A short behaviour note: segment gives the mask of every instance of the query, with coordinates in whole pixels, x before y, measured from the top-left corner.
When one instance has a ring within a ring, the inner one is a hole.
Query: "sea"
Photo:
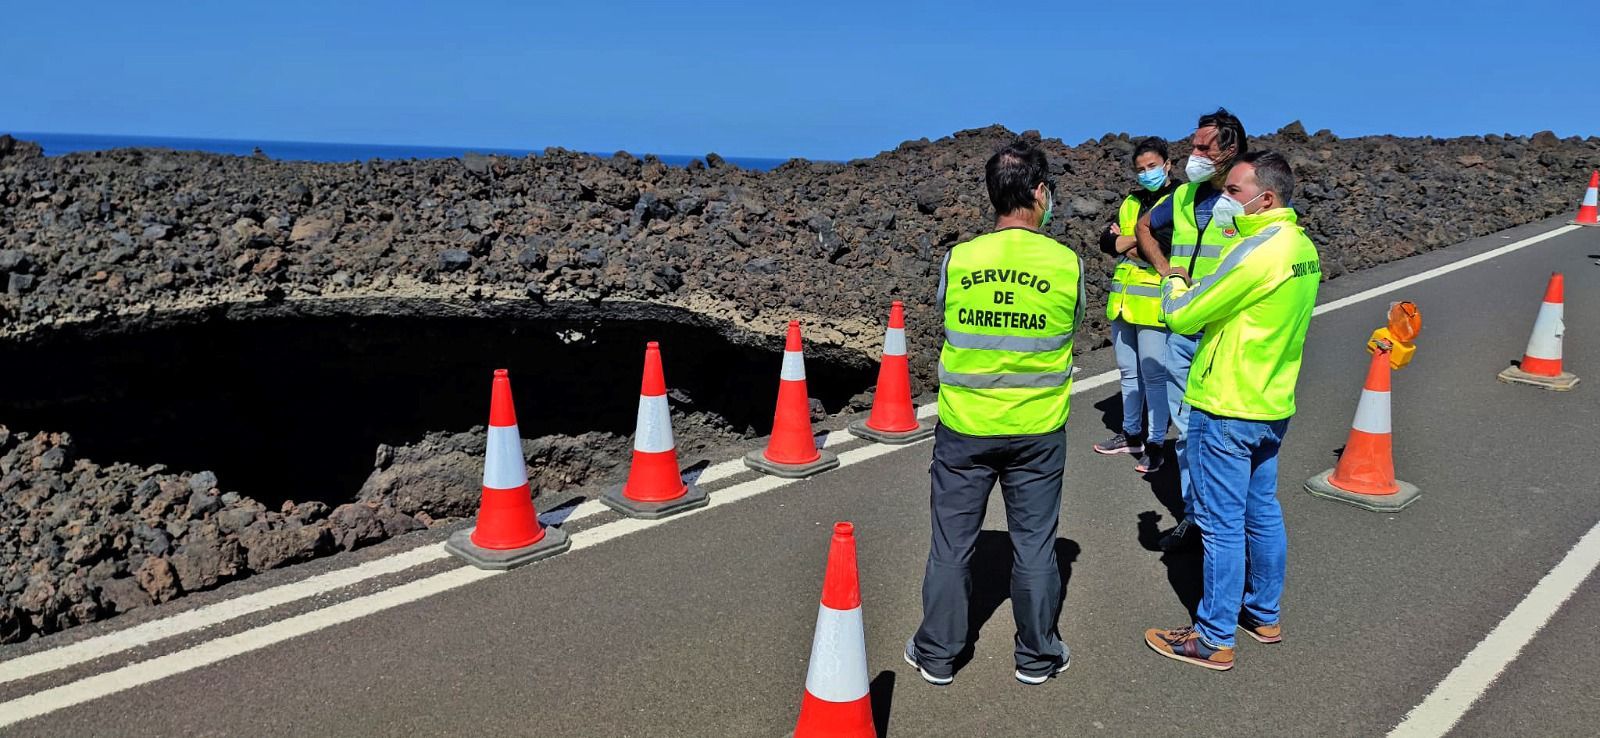
[[[430,146],[284,141],[240,139],[215,139],[89,134],[10,132],[13,137],[38,143],[43,147],[46,156],[56,156],[76,152],[135,147],[156,148],[249,156],[258,148],[267,156],[276,160],[327,162],[350,162],[374,159],[396,160],[457,158],[469,152],[520,157],[530,154],[539,154],[541,150],[482,147]],[[723,159],[741,168],[765,171],[784,163],[787,159],[728,156]],[[672,166],[686,166],[702,156],[670,154],[656,154],[662,162]],[[589,152],[602,157],[609,157],[613,152]]]

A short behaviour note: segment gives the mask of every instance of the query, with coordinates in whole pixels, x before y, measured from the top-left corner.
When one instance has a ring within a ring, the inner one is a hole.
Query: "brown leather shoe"
[[[1260,624],[1241,618],[1238,627],[1257,641],[1266,644],[1280,643],[1282,639],[1282,631],[1281,624]]]
[[[1192,625],[1180,628],[1167,630],[1159,629],[1148,629],[1145,634],[1145,642],[1153,650],[1162,655],[1172,659],[1219,671],[1230,670],[1234,664],[1234,649],[1230,647],[1215,648],[1205,643]]]

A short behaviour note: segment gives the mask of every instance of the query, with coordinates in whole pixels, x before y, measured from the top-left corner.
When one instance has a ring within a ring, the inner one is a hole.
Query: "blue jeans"
[[[1119,318],[1112,322],[1112,340],[1119,372],[1123,413],[1122,432],[1132,438],[1144,433],[1147,408],[1149,419],[1148,443],[1159,444],[1164,442],[1169,421],[1167,394],[1168,379],[1165,364],[1166,360],[1168,331],[1164,328],[1131,324]]]
[[[1167,398],[1170,416],[1177,431],[1175,448],[1179,469],[1181,497],[1186,515],[1193,507],[1193,491],[1189,462],[1187,458],[1187,430],[1190,424],[1190,407],[1184,400],[1188,375],[1201,335],[1186,336],[1176,333],[1169,333],[1167,347],[1167,359],[1166,366],[1168,379]]]
[[[1215,416],[1197,407],[1190,414],[1189,438],[1195,499],[1190,514],[1201,530],[1204,551],[1202,599],[1196,617],[1198,631],[1208,645],[1232,648],[1241,613],[1260,624],[1278,623],[1286,569],[1286,535],[1277,490],[1277,457],[1289,420],[1255,421]]]

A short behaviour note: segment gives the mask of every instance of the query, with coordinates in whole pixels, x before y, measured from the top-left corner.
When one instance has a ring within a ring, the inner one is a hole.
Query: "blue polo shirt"
[[[1203,232],[1211,219],[1214,206],[1223,193],[1209,181],[1201,184],[1196,194],[1195,215],[1197,229]],[[1166,230],[1170,247],[1170,230],[1174,222],[1172,201],[1169,197],[1150,210],[1149,224],[1152,231]]]

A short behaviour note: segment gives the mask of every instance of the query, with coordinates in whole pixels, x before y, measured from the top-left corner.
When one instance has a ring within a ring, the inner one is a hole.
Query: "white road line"
[[[1390,738],[1438,738],[1446,735],[1562,606],[1600,565],[1600,524],[1596,524],[1490,633],[1388,734]]]
[[[219,624],[236,618],[352,585],[373,578],[394,573],[446,557],[442,545],[434,544],[417,548],[347,568],[329,572],[180,613],[164,619],[149,622],[52,649],[22,656],[0,663],[0,684],[70,667],[167,638]]]
[[[207,642],[191,648],[137,663],[0,704],[0,728],[220,661],[292,638],[411,602],[496,575],[501,572],[462,567],[378,592]]]
[[[1432,269],[1319,306],[1312,314],[1320,315],[1368,300],[1375,297],[1515,251],[1576,229],[1576,226],[1562,226],[1548,232],[1530,237],[1468,258]],[[700,511],[694,511],[655,521],[647,521],[625,518],[598,526],[574,536],[573,551],[580,550],[642,530],[677,520]],[[786,486],[794,481],[765,476],[718,491],[711,495],[711,502],[706,509],[716,507]],[[441,574],[397,587],[368,597],[375,597],[403,588],[412,595],[402,602],[409,602],[468,583],[476,579],[458,581]],[[919,445],[894,446],[874,444],[840,454],[841,468],[872,458]],[[703,471],[698,481],[702,484],[733,476],[744,469],[740,458],[713,464]],[[35,709],[29,701],[35,697],[54,694],[58,695],[79,685],[93,682],[101,677],[90,678],[1,704],[0,708],[22,708]],[[1075,380],[1073,390],[1074,395],[1101,387],[1117,381],[1119,372],[1109,371],[1080,380]],[[60,666],[46,666],[55,658],[49,654],[58,654],[81,644],[73,644],[23,658],[35,658],[39,665],[25,676],[61,668]],[[228,657],[220,654],[176,671],[150,673],[155,674],[138,681],[128,682],[111,691],[118,691]],[[563,518],[563,522],[590,517],[606,508],[590,500],[575,507],[572,514]],[[156,621],[98,638],[119,639],[139,628],[154,627],[184,617],[188,612],[163,621]],[[361,614],[353,614],[304,631],[288,630],[275,640],[282,640],[330,625],[355,619]],[[156,632],[162,633],[144,641],[145,643],[212,624],[207,623],[174,629],[169,626]],[[41,712],[35,711],[28,714],[39,715],[109,693],[100,685],[101,692]],[[918,407],[917,416],[922,418],[933,417],[938,412],[935,403]],[[824,445],[835,445],[847,439],[847,435],[840,430],[829,434]],[[176,657],[229,640],[225,638],[164,657]],[[266,591],[208,607],[220,608],[246,598],[267,594]],[[357,598],[326,609],[334,610],[367,598]],[[276,624],[288,623],[324,611],[314,611]],[[267,641],[236,652],[241,653],[259,648],[272,641]],[[444,555],[437,545],[425,548],[437,551],[435,558]],[[317,592],[307,592],[284,601],[299,599]],[[68,665],[98,657],[98,655],[71,661]],[[390,559],[381,559],[361,566],[373,566]],[[109,674],[120,673],[141,665],[136,664]],[[463,568],[445,574],[455,574],[474,570]],[[273,626],[263,626],[247,633],[263,631]],[[266,605],[244,611],[251,612],[274,605]],[[297,585],[283,585],[280,589],[292,589]],[[328,577],[342,572],[331,572],[321,576]],[[304,585],[312,580],[309,579],[298,584]],[[383,609],[403,603],[396,602]],[[435,582],[431,585],[423,585],[424,582]],[[156,658],[147,664],[162,660]],[[370,577],[361,576],[356,581]],[[436,587],[429,592],[428,586]],[[124,649],[116,648],[112,652]],[[59,700],[59,696],[50,698]]]
[[[1557,236],[1579,229],[1581,226],[1565,225],[1544,233],[1533,236],[1469,257],[1373,288],[1321,305],[1314,309],[1313,316],[1320,315],[1388,293],[1519,250]]]

